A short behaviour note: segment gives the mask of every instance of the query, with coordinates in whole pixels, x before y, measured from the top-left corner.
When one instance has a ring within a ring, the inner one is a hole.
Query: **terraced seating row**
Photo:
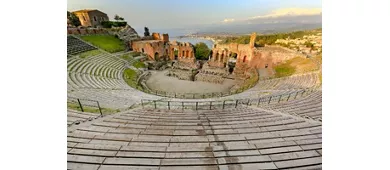
[[[68,71],[79,72],[93,74],[98,75],[99,72],[96,71],[105,71],[103,68],[107,69],[109,71],[123,71],[124,68],[126,63],[124,62],[125,61],[109,59],[113,57],[106,54],[101,54],[97,56],[92,56],[87,59],[81,59],[74,57],[68,59]],[[107,59],[106,60],[102,59],[98,59],[96,58],[103,56]],[[110,75],[106,75],[104,76],[108,76]]]
[[[278,103],[267,105],[261,105],[260,107],[264,108],[278,111],[284,113],[286,113],[306,118],[311,119],[322,121],[322,90],[318,90],[314,92],[305,97],[294,100],[293,100],[286,102]]]
[[[76,54],[92,50],[96,49],[96,47],[94,47],[72,36],[67,36],[67,54],[75,55]]]
[[[142,98],[143,99],[157,100],[162,98],[162,97],[149,94],[140,91],[132,88],[126,89],[127,90],[121,89],[116,90],[114,89],[99,89],[83,88],[85,89],[80,89],[74,90],[68,89],[68,96],[76,98],[91,99],[96,100],[100,102],[101,107],[106,108],[111,108],[120,109],[127,108],[138,102],[140,102]]]
[[[295,117],[260,110],[253,108],[238,108],[234,109],[211,111],[195,111],[139,110],[133,110],[109,116],[95,120],[89,125],[75,125],[75,130],[68,134],[67,144],[68,148],[68,169],[154,169],[285,169],[294,168],[301,169],[322,169],[322,123]]]
[[[73,110],[67,110],[67,125],[69,126],[73,124],[78,124],[82,122],[89,121],[95,119],[101,115],[97,114],[89,113],[85,112],[81,112]]]
[[[282,90],[295,89],[310,88],[316,86],[319,82],[318,73],[307,73],[309,74],[298,75],[288,76],[290,77],[279,78],[267,80],[259,80],[258,84],[252,88],[251,87],[250,91],[263,90]]]
[[[98,76],[94,76],[87,74],[82,74],[78,73],[68,72],[68,83],[76,89],[79,88],[90,88],[109,89],[130,89],[130,88],[123,80],[117,79],[107,78]]]
[[[77,56],[68,58],[68,83],[72,89],[85,88],[113,89],[130,89],[130,87],[124,82],[122,77],[126,62],[114,57],[107,53],[100,53],[94,56],[89,56],[85,59],[78,58]]]

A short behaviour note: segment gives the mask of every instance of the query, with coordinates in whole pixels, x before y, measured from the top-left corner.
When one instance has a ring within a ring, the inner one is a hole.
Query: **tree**
[[[119,17],[119,20],[124,21],[124,18],[123,17]]]
[[[119,15],[115,14],[114,19],[115,20],[117,21],[120,20],[121,17]]]
[[[67,18],[69,21],[71,25],[76,26],[76,27],[81,25],[81,23],[79,19],[75,14],[68,11],[67,12]]]
[[[199,42],[201,43],[198,43],[194,46],[195,54],[196,59],[201,60],[207,60],[209,56],[211,50],[208,47],[204,42]]]
[[[148,27],[144,27],[144,32],[145,30],[144,34],[145,38],[146,36],[150,36],[150,35]]]

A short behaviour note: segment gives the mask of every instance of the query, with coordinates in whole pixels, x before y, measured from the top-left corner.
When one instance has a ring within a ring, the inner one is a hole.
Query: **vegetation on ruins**
[[[125,77],[123,77],[126,83],[130,86],[137,89],[138,85],[137,80],[137,76],[138,76],[136,71],[128,68],[128,69],[125,70],[123,76]]]
[[[118,38],[112,35],[90,35],[88,36],[81,36],[81,40],[82,39],[85,41],[89,42],[98,47],[108,52],[113,53],[121,51],[124,51],[125,49],[124,43]]]
[[[133,55],[129,54],[125,54],[119,57],[129,62],[131,62],[133,59],[134,61],[134,59]]]
[[[67,18],[69,21],[71,25],[76,26],[76,27],[81,25],[81,21],[80,23],[79,19],[75,14],[68,11],[67,12]]]
[[[319,68],[316,60],[320,60],[320,58],[316,57],[315,58],[317,59],[313,59],[298,57],[296,57],[276,66],[275,69],[275,73],[276,71],[275,77],[282,77],[289,76],[294,74],[298,74],[313,71],[318,70]],[[321,59],[322,61],[322,56]]]
[[[100,50],[92,50],[90,51],[84,52],[79,54],[79,57],[82,58],[86,58],[90,56],[94,56],[102,53],[101,52]]]
[[[201,43],[198,43],[194,46],[195,56],[197,60],[208,60],[209,55],[211,50],[208,47],[204,42],[199,42]]]
[[[136,60],[138,61],[134,61],[132,65],[137,68],[146,68],[145,64],[143,64],[145,63],[140,61]]]
[[[120,22],[106,21],[102,21],[101,24],[103,27],[104,28],[120,27],[123,27],[127,25],[127,22],[123,21],[124,22]]]
[[[271,45],[275,44],[276,40],[279,39],[284,39],[289,38],[291,39],[302,38],[306,35],[310,35],[315,34],[321,32],[321,29],[314,29],[316,30],[304,31],[298,31],[287,33],[281,33],[265,35],[258,35],[255,40],[255,46],[258,47],[262,47],[266,45]],[[222,38],[221,44],[235,43],[242,44],[249,44],[250,40],[250,36],[248,35],[244,35],[246,36],[234,37],[227,37],[223,39]]]
[[[282,77],[289,76],[294,74],[296,70],[295,67],[294,67],[287,63],[282,63],[284,64],[281,64],[275,67],[275,77]]]

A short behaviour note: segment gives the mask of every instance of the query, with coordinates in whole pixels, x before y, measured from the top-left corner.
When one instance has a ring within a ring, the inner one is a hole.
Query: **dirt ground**
[[[165,73],[169,70],[165,70],[163,71],[152,71],[152,74],[146,82],[147,86],[153,90],[157,90],[169,92],[184,93],[200,93],[223,92],[228,92],[231,87],[236,83],[235,80],[227,79],[224,80],[223,84],[217,84],[199,81],[192,81],[180,80],[177,78],[173,77],[165,76]]]

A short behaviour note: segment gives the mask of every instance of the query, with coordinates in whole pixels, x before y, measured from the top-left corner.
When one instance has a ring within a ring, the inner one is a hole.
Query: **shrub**
[[[123,27],[127,25],[127,22],[120,22],[106,21],[102,21],[101,24],[104,28],[120,27]]]
[[[138,86],[137,79],[138,76],[136,71],[131,69],[126,69],[124,72],[123,77],[126,83],[130,86],[137,89]]]
[[[146,67],[144,63],[140,61],[135,61],[133,64],[134,67],[139,68],[145,68]]]

